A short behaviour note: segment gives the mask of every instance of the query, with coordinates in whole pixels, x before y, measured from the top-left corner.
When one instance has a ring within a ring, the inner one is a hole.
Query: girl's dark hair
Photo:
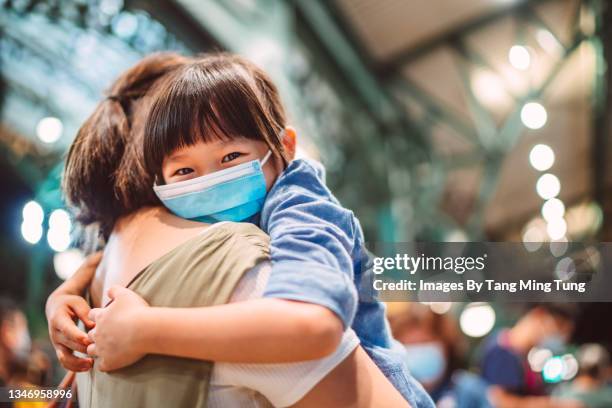
[[[121,75],[111,86],[107,97],[100,102],[93,113],[80,128],[68,152],[63,179],[62,186],[67,201],[75,209],[77,220],[84,225],[98,224],[103,238],[107,238],[117,219],[145,206],[160,204],[152,190],[154,178],[143,166],[142,143],[142,134],[149,105],[148,93],[161,78],[189,62],[189,58],[173,53],[158,53],[145,58]]]
[[[225,53],[204,54],[204,55],[167,76],[152,95],[152,102],[144,133],[144,156],[146,169],[152,174],[161,176],[161,169],[164,158],[179,148],[192,145],[199,141],[207,142],[212,140],[242,137],[265,142],[276,156],[282,159],[287,165],[287,157],[279,136],[286,125],[286,114],[281,102],[277,88],[265,72],[249,61],[237,55]]]

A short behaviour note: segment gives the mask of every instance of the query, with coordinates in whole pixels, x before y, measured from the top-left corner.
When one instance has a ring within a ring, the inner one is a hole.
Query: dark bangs
[[[239,57],[228,54],[214,54],[200,59],[177,70],[162,81],[152,95],[152,105],[146,123],[144,135],[144,157],[147,170],[150,174],[161,175],[161,169],[164,158],[176,150],[196,143],[230,139],[242,137],[267,143],[275,154],[285,159],[279,134],[285,126],[285,116],[275,87],[270,97],[269,87],[273,85],[265,73]]]

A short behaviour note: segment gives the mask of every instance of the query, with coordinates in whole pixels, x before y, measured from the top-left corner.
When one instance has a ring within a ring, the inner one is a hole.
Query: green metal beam
[[[547,31],[552,35],[555,40],[564,51],[568,51],[565,45],[561,40],[555,33],[548,25],[545,21],[541,19],[541,18],[530,4],[526,9],[524,15],[536,25],[543,29]]]
[[[430,117],[440,120],[448,124],[462,136],[467,141],[475,145],[479,145],[479,141],[477,135],[477,131],[465,120],[455,113],[448,107],[433,98],[425,91],[421,89],[415,84],[403,76],[398,76],[388,83],[387,85],[403,93],[408,97],[412,98],[423,106]]]
[[[314,29],[322,43],[333,57],[344,74],[348,76],[372,112],[385,123],[397,119],[398,111],[394,105],[377,80],[370,72],[352,45],[346,38],[321,2],[312,0],[294,0],[295,5]]]
[[[473,122],[475,123],[478,134],[479,143],[486,152],[494,142],[497,131],[497,127],[494,119],[491,113],[483,106],[475,95],[472,89],[471,82],[472,82],[470,65],[472,60],[480,61],[482,59],[477,54],[468,50],[462,41],[455,46],[461,59],[458,63],[458,69],[463,82],[464,88],[466,90],[469,108],[473,116]]]

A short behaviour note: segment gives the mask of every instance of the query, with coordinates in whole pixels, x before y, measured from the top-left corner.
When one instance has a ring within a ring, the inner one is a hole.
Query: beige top
[[[303,398],[359,345],[359,340],[353,330],[349,328],[344,332],[340,345],[333,353],[320,359],[287,363],[237,363],[215,362],[208,395],[208,408],[228,408],[232,407],[251,408],[285,407],[292,406]],[[261,263],[246,273],[238,284],[232,295],[230,302],[246,301],[262,297],[271,273],[271,263],[267,261]]]
[[[151,306],[166,307],[201,307],[227,303],[237,284],[245,273],[261,262],[269,258],[269,237],[252,224],[240,223],[223,223],[185,242],[159,258],[137,274],[127,286],[145,299]],[[208,390],[212,369],[212,362],[157,355],[147,355],[140,361],[128,367],[108,373],[98,371],[96,367],[88,372],[77,374],[78,397],[80,406],[93,408],[126,406],[133,407],[206,407]]]

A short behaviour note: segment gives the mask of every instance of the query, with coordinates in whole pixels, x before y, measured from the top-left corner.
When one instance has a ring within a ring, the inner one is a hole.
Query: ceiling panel
[[[468,1],[432,0],[336,0],[337,5],[359,36],[372,56],[379,60],[383,60],[404,49],[411,48],[456,26],[520,1],[521,0],[472,0]]]

